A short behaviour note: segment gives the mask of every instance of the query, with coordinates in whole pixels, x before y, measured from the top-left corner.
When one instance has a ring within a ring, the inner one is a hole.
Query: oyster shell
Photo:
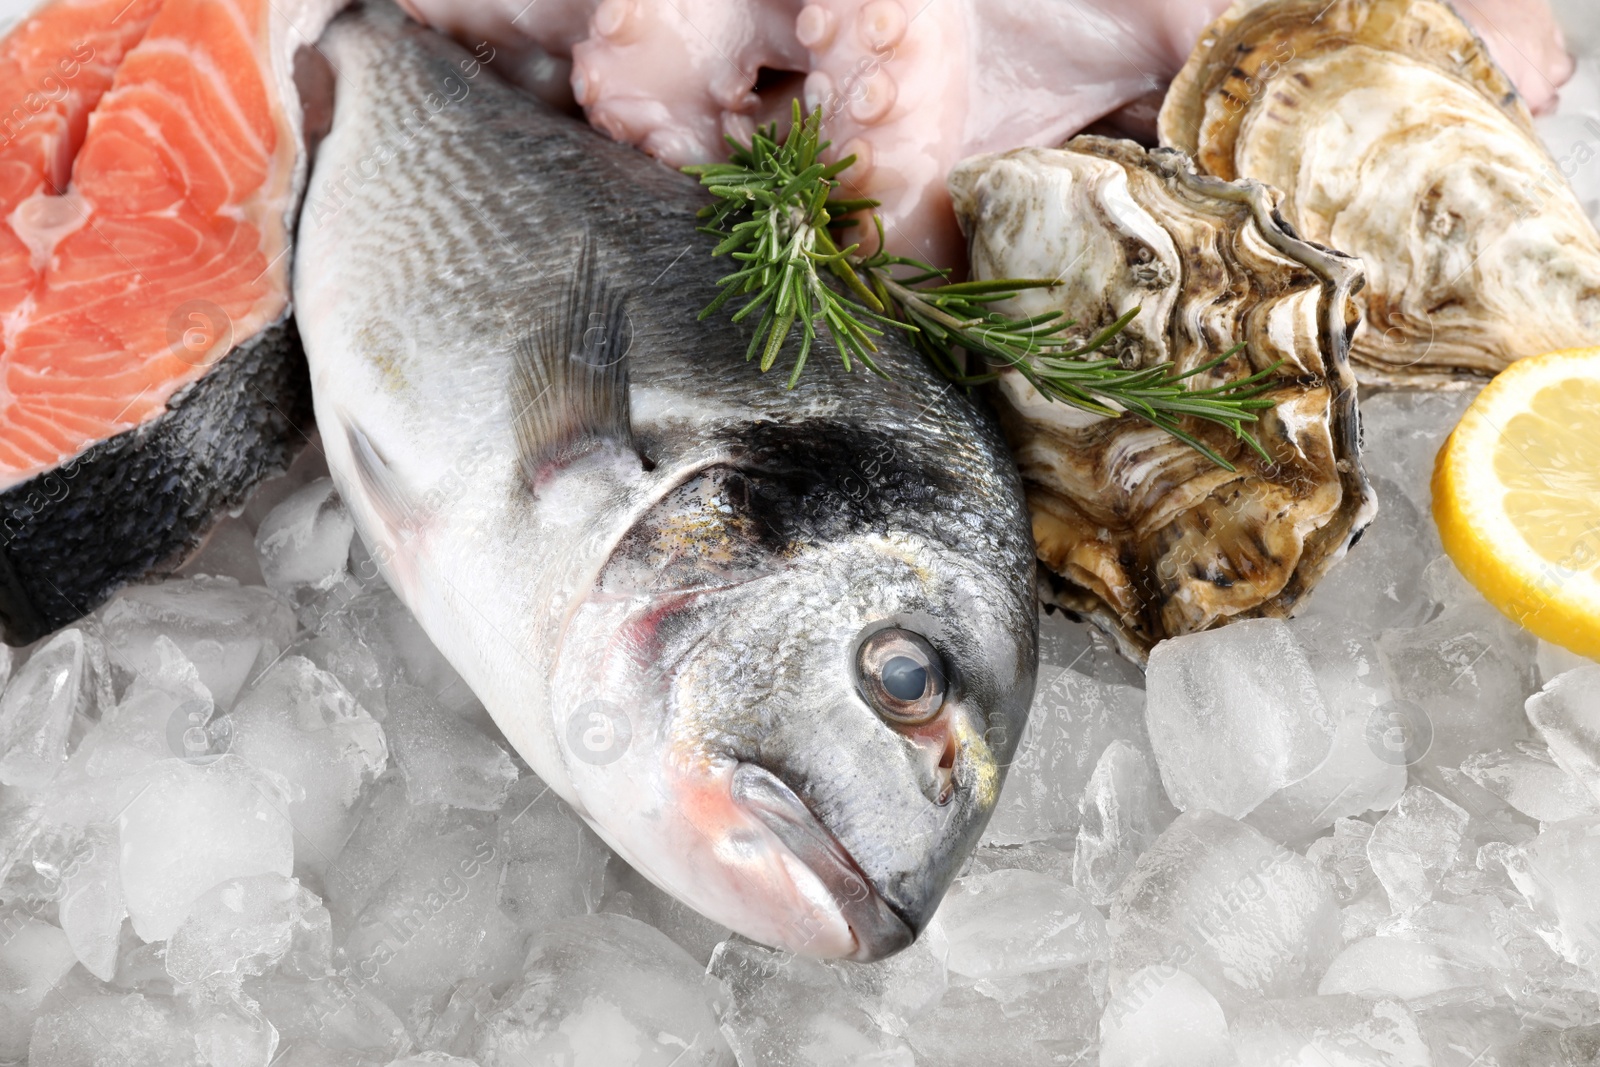
[[[1241,0],[1208,29],[1168,93],[1158,123],[1163,144],[1192,153],[1201,171],[1223,179],[1256,178],[1283,191],[1282,213],[1302,236],[1361,257],[1368,283],[1358,298],[1365,316],[1350,353],[1362,383],[1446,385],[1497,372],[1514,359],[1562,348],[1600,343],[1600,236],[1536,134],[1525,106],[1482,43],[1442,0]]]
[[[1079,136],[1060,149],[1028,148],[965,160],[948,177],[957,212],[969,240],[973,277],[1054,277],[1061,285],[1021,293],[1003,310],[1023,316],[1061,310],[1087,335],[1097,332],[1137,305],[1141,310],[1114,344],[1125,366],[1149,366],[1169,361],[1186,372],[1244,341],[1246,349],[1194,381],[1195,387],[1225,384],[1282,361],[1252,432],[1272,459],[1266,462],[1224,427],[1196,421],[1185,427],[1237,467],[1232,473],[1136,416],[1100,417],[1043,398],[1014,369],[1001,372],[996,402],[1024,479],[1049,602],[1093,619],[1115,636],[1125,653],[1141,661],[1156,641],[1242,617],[1287,615],[1376,513],[1375,499],[1358,462],[1355,383],[1345,356],[1361,269],[1354,259],[1297,239],[1276,213],[1276,192],[1256,182],[1230,183],[1196,175],[1184,154],[1101,137]]]

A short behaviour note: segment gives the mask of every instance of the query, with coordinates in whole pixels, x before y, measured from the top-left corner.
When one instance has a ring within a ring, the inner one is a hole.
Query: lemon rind
[[[1590,558],[1582,569],[1549,562],[1531,547],[1504,509],[1505,490],[1481,472],[1492,472],[1501,429],[1513,416],[1530,409],[1534,395],[1553,384],[1574,379],[1600,380],[1600,349],[1574,349],[1521,360],[1490,382],[1470,407],[1439,453],[1433,480],[1435,521],[1444,547],[1463,574],[1499,610],[1540,637],[1584,655],[1600,658],[1600,584],[1593,570],[1600,559]],[[1596,544],[1600,547],[1600,503],[1596,502]],[[1495,487],[1485,492],[1484,482]]]

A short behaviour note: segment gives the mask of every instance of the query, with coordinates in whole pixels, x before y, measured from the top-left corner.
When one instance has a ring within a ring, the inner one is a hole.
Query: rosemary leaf
[[[1268,396],[1278,363],[1225,384],[1195,388],[1190,381],[1217,369],[1244,348],[1240,344],[1181,374],[1171,364],[1128,369],[1112,358],[1092,358],[1119,335],[1140,311],[1134,308],[1078,346],[1066,336],[1076,324],[1056,311],[1012,319],[990,307],[1026,290],[1060,285],[1057,279],[1006,279],[948,282],[949,271],[915,259],[884,253],[883,222],[873,211],[879,202],[866,198],[835,199],[840,175],[856,161],[853,155],[825,165],[819,159],[830,143],[821,138],[821,109],[804,116],[796,100],[789,130],[780,141],[775,124],[757,130],[747,146],[729,137],[729,161],[683,168],[700,180],[714,200],[697,214],[708,223],[698,230],[717,240],[711,255],[731,257],[742,266],[718,280],[719,293],[699,315],[701,320],[722,310],[734,297],[749,297],[731,316],[736,323],[759,316],[745,358],[770,371],[797,328],[800,338],[787,386],[798,385],[820,327],[827,330],[847,371],[858,361],[871,373],[888,377],[873,358],[885,326],[902,330],[940,373],[959,385],[979,385],[997,380],[996,367],[1015,370],[1045,397],[1106,417],[1142,418],[1230,471],[1233,465],[1184,426],[1184,419],[1224,426],[1265,460],[1268,454],[1246,428],[1274,403]],[[846,216],[866,212],[879,237],[877,253],[862,255],[859,242],[840,246],[833,235],[859,223]],[[969,371],[969,356],[987,366]]]

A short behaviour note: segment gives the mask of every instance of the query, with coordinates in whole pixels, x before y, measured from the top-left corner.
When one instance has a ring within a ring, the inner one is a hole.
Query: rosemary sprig
[[[771,370],[788,339],[798,330],[800,339],[788,384],[792,388],[800,379],[819,329],[829,330],[847,370],[858,361],[871,372],[888,377],[872,357],[886,328],[902,329],[942,374],[958,384],[973,385],[996,379],[996,372],[968,373],[964,353],[981,357],[987,364],[1016,369],[1043,396],[1108,418],[1129,413],[1164,430],[1230,471],[1234,466],[1184,428],[1182,419],[1193,418],[1225,426],[1266,460],[1270,457],[1244,427],[1274,403],[1265,397],[1276,364],[1242,379],[1199,390],[1187,381],[1216,368],[1242,349],[1241,344],[1186,372],[1178,374],[1171,363],[1130,370],[1113,358],[1087,359],[1114,339],[1140,311],[1135,307],[1080,347],[1064,336],[1077,323],[1056,312],[1014,319],[990,307],[1027,289],[1060,284],[1051,279],[1011,279],[948,283],[949,271],[915,259],[885,254],[881,218],[871,212],[880,251],[863,256],[859,243],[842,245],[835,233],[855,222],[843,217],[877,207],[871,199],[834,199],[839,175],[856,161],[853,155],[825,165],[819,157],[830,143],[820,138],[821,108],[804,117],[796,100],[790,130],[780,142],[775,124],[756,131],[748,147],[730,138],[729,162],[686,167],[715,197],[699,214],[707,222],[700,230],[718,239],[713,256],[728,255],[740,266],[720,280],[721,292],[699,315],[706,319],[737,297],[749,297],[731,315],[736,322],[759,316],[746,358],[758,358],[761,371]]]

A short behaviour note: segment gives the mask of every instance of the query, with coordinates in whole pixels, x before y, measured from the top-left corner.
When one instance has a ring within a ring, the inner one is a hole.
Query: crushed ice
[[[1438,551],[1422,470],[1468,398],[1383,394],[1365,401],[1367,443],[1387,511],[1417,523],[1406,535],[1363,539],[1359,565],[1336,568],[1296,619],[1251,621],[1160,645],[1143,677],[1084,626],[1045,616],[1037,706],[989,833],[922,938],[901,956],[870,966],[804,960],[732,937],[635,874],[531,774],[378,576],[313,456],[267,487],[178,577],[128,590],[85,621],[0,664],[0,1063],[321,1067],[573,1065],[1043,1065],[1276,1067],[1287,1062],[1445,1067],[1586,1064],[1600,1039],[1600,666],[1530,639],[1486,605]]]
[[[814,962],[732,937],[635,874],[531,774],[378,576],[313,454],[267,486],[172,580],[128,590],[93,616],[22,653],[0,651],[0,1064],[252,1067],[695,1067],[717,1065],[1263,1067],[1296,1064],[1414,1067],[1559,1067],[1600,1062],[1600,667],[1527,637],[1481,600],[1441,554],[1428,513],[1431,459],[1470,395],[1393,393],[1364,398],[1365,458],[1384,516],[1294,620],[1246,623],[1161,645],[1145,679],[1084,626],[1044,617],[1038,703],[988,835],[923,937],[903,954],[873,966]],[[1582,158],[1573,183],[1600,218],[1600,67],[1586,57],[1559,113],[1540,124],[1558,159],[1569,141]],[[1600,21],[1578,0],[1560,4],[1583,51],[1600,50]]]

